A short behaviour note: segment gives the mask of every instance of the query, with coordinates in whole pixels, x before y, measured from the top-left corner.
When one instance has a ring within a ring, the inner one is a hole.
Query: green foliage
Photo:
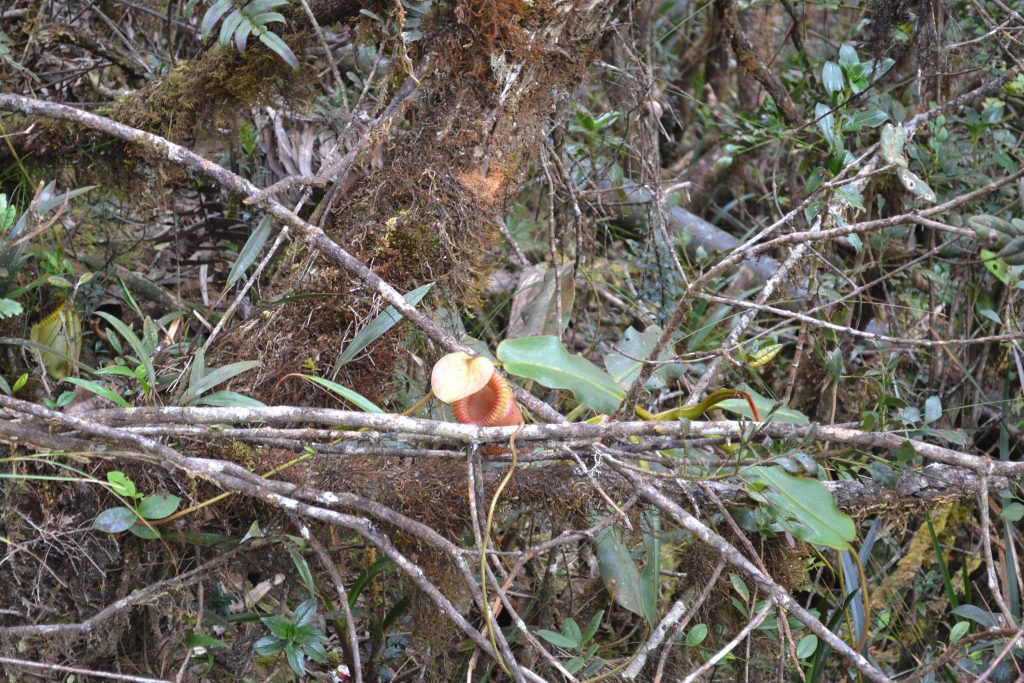
[[[852,519],[837,508],[830,492],[817,480],[794,477],[780,467],[754,467],[747,470],[744,475],[748,482],[748,491],[753,498],[766,504],[774,522],[805,542],[826,546],[840,550],[847,550],[855,536],[855,527]]]
[[[569,651],[573,656],[562,659],[560,663],[571,675],[584,670],[584,675],[591,675],[600,669],[602,663],[598,661],[591,662],[599,647],[599,642],[591,642],[597,632],[605,612],[601,610],[594,614],[582,629],[572,617],[568,617],[563,620],[561,632],[557,632],[546,629],[539,629],[534,633],[549,643],[563,650]],[[592,666],[587,666],[590,661]]]
[[[609,375],[585,358],[568,352],[556,336],[540,336],[503,341],[498,347],[497,356],[509,373],[536,381],[546,387],[570,390],[578,402],[598,412],[613,413],[624,397],[624,392]]]
[[[269,10],[288,5],[288,0],[253,0],[244,5],[236,4],[234,0],[216,0],[205,13],[200,26],[202,40],[206,40],[217,24],[222,20],[218,41],[224,47],[233,42],[239,52],[244,50],[250,36],[255,36],[292,68],[297,70],[299,66],[298,58],[287,44],[275,33],[267,27],[274,23],[285,23],[285,17],[278,12]]]
[[[274,615],[259,618],[261,622],[270,630],[270,634],[258,640],[253,647],[256,653],[262,655],[275,655],[283,652],[292,671],[299,676],[306,676],[305,658],[308,658],[320,664],[327,661],[327,653],[323,644],[327,637],[321,630],[311,623],[316,616],[318,605],[316,598],[311,598],[297,605],[290,619]]]
[[[154,527],[149,522],[167,517],[177,510],[181,501],[179,497],[163,493],[144,495],[138,492],[133,481],[121,471],[112,471],[107,473],[107,489],[122,501],[125,505],[109,508],[103,511],[93,520],[92,528],[111,534],[115,534],[128,531],[142,538],[153,539],[161,537]]]

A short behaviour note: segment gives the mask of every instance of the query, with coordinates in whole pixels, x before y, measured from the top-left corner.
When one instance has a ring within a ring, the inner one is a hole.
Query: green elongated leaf
[[[236,49],[240,52],[244,50],[249,36],[254,31],[254,27],[248,18],[244,17],[234,33],[234,41]]]
[[[259,256],[271,233],[272,218],[268,213],[260,221],[240,251],[237,258],[230,271],[225,286],[229,288],[243,275]]]
[[[859,130],[863,127],[875,128],[885,123],[888,119],[888,114],[884,111],[880,109],[874,109],[872,110],[856,112],[844,119],[843,128],[844,132],[855,132]]]
[[[344,365],[351,360],[364,349],[382,336],[403,318],[394,307],[389,306],[357,334],[350,343],[339,355],[332,367],[332,374],[336,373]],[[434,283],[429,283],[407,293],[403,297],[409,304],[414,306],[419,303],[432,287]]]
[[[185,404],[192,403],[205,393],[216,386],[230,380],[238,375],[262,365],[261,361],[241,361],[233,363],[208,371],[200,362],[204,356],[201,349],[195,353],[195,360],[197,364],[193,369],[188,389],[183,398]]]
[[[329,380],[315,376],[302,374],[298,374],[297,376],[319,385],[337,394],[343,398],[366,412],[375,413],[385,413],[382,409],[371,401],[355,391]]]
[[[123,339],[125,339],[132,348],[139,362],[145,366],[150,385],[154,387],[156,383],[155,370],[152,363],[152,352],[134,333],[130,327],[129,327],[119,319],[103,311],[96,311],[95,314],[101,317],[109,323]]]
[[[265,407],[265,404],[257,399],[232,391],[219,391],[205,395],[192,401],[191,405],[204,405],[216,407]]]
[[[553,645],[566,649],[577,649],[577,644],[572,639],[560,633],[545,629],[538,629],[535,634]]]
[[[206,12],[201,22],[200,31],[201,40],[205,41],[217,23],[221,18],[232,6],[231,0],[217,0]]]
[[[657,616],[645,614],[640,574],[632,559],[629,551],[622,540],[620,531],[615,528],[606,528],[595,537],[595,549],[602,581],[614,601],[626,610],[645,618],[652,626]]]
[[[312,576],[311,571],[304,557],[295,550],[289,550],[289,555],[300,576],[305,584],[311,596],[316,596],[316,584]],[[298,608],[294,619],[298,623]]]
[[[815,120],[820,131],[828,143],[830,149],[834,151],[841,150],[843,146],[842,140],[835,129],[835,116],[828,104],[818,103],[815,108]]]
[[[110,388],[102,385],[96,382],[84,379],[71,377],[65,377],[65,381],[83,388],[123,408],[130,408],[131,404]]]
[[[273,8],[288,4],[288,0],[253,0],[244,7],[243,12],[249,16],[253,16]]]
[[[579,626],[574,619],[570,617],[566,617],[563,621],[562,629],[562,633],[574,642],[574,647],[578,649],[582,647],[583,643],[582,636],[582,632]]]
[[[624,397],[624,392],[608,374],[589,361],[580,356],[571,354],[566,350],[558,338],[553,336],[538,336],[504,341],[498,346],[497,355],[509,373],[536,381],[545,387],[570,390],[581,404],[602,413],[613,413]]]
[[[581,642],[585,644],[588,642],[595,636],[603,618],[604,610],[599,610],[590,620],[582,631]]]
[[[842,69],[837,63],[830,61],[826,61],[822,73],[822,83],[827,92],[831,95],[837,93],[842,92],[844,88],[844,78]]]
[[[298,58],[291,49],[279,36],[274,33],[269,31],[265,31],[259,35],[259,40],[267,47],[274,52],[294,70],[298,70],[299,66]]]
[[[747,470],[746,477],[750,483],[747,488],[752,497],[767,504],[776,522],[782,527],[804,541],[812,544],[823,545],[839,550],[849,550],[851,542],[855,536],[855,526],[853,520],[837,508],[831,493],[818,480],[795,477],[786,473],[781,467],[755,467]]]
[[[236,9],[226,18],[221,26],[218,38],[219,45],[227,46],[230,42],[235,32],[244,19],[244,16]]]
[[[133,525],[137,520],[137,516],[134,511],[126,507],[115,507],[103,511],[97,516],[92,525],[92,528],[107,533],[119,533],[125,531]]]
[[[285,18],[279,12],[264,12],[255,15],[251,15],[251,21],[254,26],[262,28],[271,23],[285,23]]]
[[[168,494],[159,493],[146,496],[139,504],[138,513],[147,520],[159,519],[166,517],[176,511],[181,501],[179,497]]]
[[[652,508],[644,513],[643,535],[646,553],[646,563],[641,572],[641,592],[644,614],[648,615],[649,623],[653,623],[656,619],[661,577],[660,573],[662,540],[660,512],[656,508]]]

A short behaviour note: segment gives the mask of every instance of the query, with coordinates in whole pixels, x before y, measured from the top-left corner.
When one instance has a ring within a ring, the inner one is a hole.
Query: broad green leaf
[[[181,500],[179,497],[168,494],[161,493],[147,496],[140,502],[138,511],[141,516],[148,520],[160,519],[168,516],[175,512],[180,504]]]
[[[603,618],[604,610],[599,610],[590,620],[582,632],[581,642],[585,644],[588,642],[595,636]]]
[[[1012,502],[1004,507],[1002,513],[1002,517],[1011,522],[1016,522],[1024,518],[1024,504],[1017,502]]]
[[[115,494],[133,499],[137,497],[136,487],[133,481],[122,472],[118,471],[109,471],[106,476],[107,480],[111,487],[111,489]]]
[[[497,350],[497,356],[504,364],[505,370],[512,374],[536,381],[545,387],[570,390],[578,402],[596,411],[603,413],[613,413],[624,397],[624,392],[609,375],[585,358],[568,352],[556,336],[541,336],[502,341]]]
[[[396,324],[402,320],[402,316],[393,306],[389,306],[362,329],[339,355],[332,366],[332,375],[364,349],[382,336]],[[414,306],[419,303],[432,287],[434,283],[428,283],[404,295],[405,301]]]
[[[296,375],[323,387],[335,393],[364,411],[372,413],[384,413],[384,410],[360,394],[344,386],[329,380],[315,376],[303,374]]]
[[[248,269],[258,258],[271,233],[272,218],[268,213],[260,221],[240,251],[237,258],[230,271],[226,283],[226,288],[230,288],[237,280],[241,278]]]
[[[817,648],[818,644],[818,637],[812,633],[802,637],[797,646],[796,653],[798,659],[805,659],[813,655]]]
[[[853,66],[861,63],[854,47],[848,43],[843,43],[840,48],[839,53],[839,64],[846,66]]]
[[[539,629],[534,633],[553,645],[566,649],[576,649],[577,645],[573,640],[560,633],[545,629]]]
[[[780,467],[752,467],[745,473],[749,483],[747,489],[752,498],[766,503],[776,522],[782,527],[807,543],[826,546],[839,550],[850,550],[850,542],[855,538],[855,526],[853,520],[837,508],[831,492],[818,480],[790,476]]]
[[[613,600],[622,607],[644,618],[653,626],[657,615],[645,614],[640,574],[632,559],[629,551],[622,540],[620,531],[616,528],[606,528],[598,534],[595,540],[595,549],[602,581]]]
[[[563,621],[562,632],[565,636],[574,642],[576,649],[581,648],[583,643],[582,636],[582,632],[579,626],[574,619],[570,617],[566,617]]]
[[[830,61],[826,61],[822,71],[822,82],[825,89],[830,95],[837,93],[842,92],[844,88],[844,78],[842,69],[837,63]]]
[[[862,111],[856,112],[844,118],[843,127],[844,132],[857,132],[863,127],[875,128],[885,123],[888,119],[888,115],[885,111],[878,109]]]
[[[147,540],[154,540],[161,537],[160,532],[155,527],[147,526],[141,522],[137,522],[128,529],[128,532],[140,538]]]
[[[949,641],[951,644],[956,642],[962,638],[966,634],[970,627],[970,622],[966,621],[958,621],[950,631],[949,637]]]
[[[750,598],[749,590],[742,578],[737,573],[729,573],[729,579],[735,591],[743,598],[744,602],[749,602]]]
[[[92,525],[94,529],[108,533],[118,533],[128,530],[137,520],[137,516],[134,511],[126,507],[115,507],[103,511],[97,516]]]
[[[702,623],[697,623],[687,633],[685,641],[687,647],[696,647],[702,643],[708,634],[708,628],[706,624]]]

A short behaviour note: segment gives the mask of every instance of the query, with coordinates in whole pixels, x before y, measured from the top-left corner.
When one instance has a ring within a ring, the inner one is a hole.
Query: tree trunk
[[[472,304],[486,271],[486,258],[496,242],[495,226],[529,169],[544,128],[560,102],[572,97],[593,58],[618,0],[578,0],[531,4],[506,0],[463,0],[447,15],[438,17],[419,62],[420,82],[411,95],[408,129],[397,124],[370,131],[372,141],[350,172],[335,177],[316,215],[327,233],[402,292],[432,282],[440,300],[456,306]],[[230,355],[264,358],[267,368],[254,394],[264,400],[311,400],[314,396],[281,395],[275,379],[315,362],[319,374],[326,375],[343,345],[378,309],[372,293],[321,257],[306,254],[278,272],[271,298],[293,297],[270,316],[243,326],[225,346]],[[371,349],[371,360],[342,376],[369,396],[382,396],[390,382],[400,331],[385,338]]]

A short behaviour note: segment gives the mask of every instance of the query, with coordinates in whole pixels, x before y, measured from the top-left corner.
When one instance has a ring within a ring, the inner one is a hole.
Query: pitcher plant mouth
[[[523,416],[512,394],[511,388],[505,378],[495,371],[494,365],[489,359],[479,356],[471,357],[461,351],[443,356],[435,365],[431,374],[431,386],[433,394],[444,402],[451,404],[455,420],[460,423],[481,426],[513,426],[523,423]]]
[[[522,413],[512,395],[511,389],[506,379],[495,371],[484,387],[476,393],[456,401],[451,405],[456,422],[481,426],[513,426],[523,423]]]

